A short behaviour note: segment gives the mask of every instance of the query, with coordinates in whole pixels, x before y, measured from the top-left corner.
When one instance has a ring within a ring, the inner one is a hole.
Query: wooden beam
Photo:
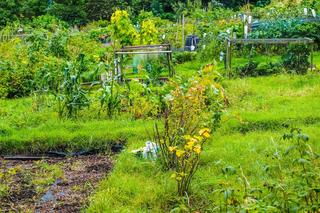
[[[139,51],[133,52],[117,52],[115,53],[121,55],[130,54],[152,54],[167,53],[172,53],[171,49],[170,51],[151,51],[137,52]]]
[[[281,38],[277,39],[226,39],[233,44],[288,44],[292,43],[299,44],[310,44],[315,42],[312,39],[308,38]]]

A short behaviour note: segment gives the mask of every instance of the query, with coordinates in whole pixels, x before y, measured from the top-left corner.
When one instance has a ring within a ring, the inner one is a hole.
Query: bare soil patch
[[[12,160],[6,161],[0,158],[0,210],[7,212],[11,211],[20,212],[78,212],[86,206],[89,195],[93,192],[99,181],[105,177],[111,169],[113,164],[109,156],[93,155],[91,156],[83,156],[68,158],[54,158],[38,161],[30,161]]]

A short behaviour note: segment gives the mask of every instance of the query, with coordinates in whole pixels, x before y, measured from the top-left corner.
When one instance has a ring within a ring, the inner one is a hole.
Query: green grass
[[[40,111],[33,111],[31,98],[23,98],[25,99],[7,100],[0,100],[0,115],[2,118],[0,121],[0,154],[32,154],[43,153],[49,151],[74,151],[96,149],[101,149],[101,151],[109,151],[111,146],[116,143],[122,143],[126,142],[128,138],[134,138],[142,135],[146,137],[145,130],[153,126],[153,121],[136,121],[124,116],[109,120],[104,119],[102,114],[101,118],[97,118],[97,109],[93,106],[92,108],[84,110],[83,115],[83,119],[73,120],[59,119],[57,114],[54,110],[45,108]]]
[[[314,150],[319,152],[320,124],[320,74],[315,72],[303,76],[291,75],[281,75],[265,77],[225,80],[223,84],[228,95],[230,105],[223,118],[221,127],[207,144],[203,153],[200,167],[192,183],[192,193],[189,198],[191,210],[214,211],[223,198],[223,194],[216,193],[217,190],[228,187],[238,189],[242,186],[235,176],[222,174],[221,170],[227,166],[231,166],[239,171],[240,165],[252,186],[261,186],[268,177],[262,172],[265,165],[273,163],[272,155],[277,151],[289,146],[288,142],[280,141],[280,137],[288,131],[288,126],[301,127],[311,138],[310,143]],[[53,109],[33,110],[31,98],[12,100],[0,100],[0,154],[31,153],[45,152],[51,150],[75,150],[97,148],[108,149],[114,142],[127,141],[126,149],[116,158],[115,167],[110,175],[102,181],[96,193],[91,198],[91,202],[85,211],[90,212],[167,212],[181,203],[175,196],[175,182],[170,178],[171,172],[161,171],[157,163],[139,159],[133,156],[129,151],[143,146],[148,138],[147,131],[152,131],[153,120],[133,120],[128,117],[124,116],[109,120],[97,118],[97,106],[83,111],[82,119],[74,120],[60,120]],[[179,65],[176,69],[178,74],[191,78],[204,63],[195,61]],[[316,54],[315,61],[320,67],[320,54]]]
[[[222,126],[207,145],[202,157],[201,165],[192,183],[192,193],[189,198],[191,209],[213,211],[223,199],[223,194],[214,192],[220,189],[227,188],[241,189],[242,185],[235,176],[222,174],[221,170],[227,166],[233,166],[237,171],[241,167],[252,187],[263,185],[264,181],[268,178],[263,170],[264,166],[273,163],[272,155],[278,150],[286,148],[290,143],[279,140],[281,136],[289,130],[283,124],[300,127],[311,137],[310,143],[315,151],[320,151],[318,140],[320,136],[319,104],[320,98],[320,74],[309,74],[304,76],[281,75],[268,77],[227,80],[224,84],[229,95],[230,107],[224,117]],[[145,144],[143,138],[139,142],[129,140],[128,149],[119,156],[113,173],[102,182],[96,194],[92,197],[90,205],[86,211],[91,212],[167,212],[180,204],[174,199],[175,191],[175,184],[170,178],[170,172],[161,172],[156,164],[135,158],[128,152]]]

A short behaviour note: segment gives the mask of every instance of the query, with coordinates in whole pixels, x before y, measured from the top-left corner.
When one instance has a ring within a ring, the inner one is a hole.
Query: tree
[[[20,10],[21,7],[18,0],[1,0],[0,3],[0,17],[1,17],[0,21],[0,25],[3,26],[7,24],[7,22],[11,22],[18,19],[19,18]]]
[[[86,23],[87,21],[87,15],[85,11],[85,5],[86,1],[84,0],[54,0],[52,5],[50,6],[48,10],[49,14],[57,17],[67,22],[72,25],[82,25]]]
[[[110,20],[111,17],[114,10],[117,5],[117,2],[114,0],[87,0],[86,6],[86,11],[88,19],[93,20],[98,20],[102,19],[106,20]]]
[[[24,18],[26,18],[30,19],[34,17],[39,16],[46,14],[46,10],[48,7],[49,6],[47,1],[41,0],[27,0],[23,1],[20,2],[23,2],[21,6],[21,12]]]
[[[120,45],[132,45],[137,38],[138,34],[135,29],[129,17],[129,15],[126,11],[122,10],[118,10],[112,15],[111,19],[111,23],[110,28],[112,36],[112,38],[115,42],[116,43]]]

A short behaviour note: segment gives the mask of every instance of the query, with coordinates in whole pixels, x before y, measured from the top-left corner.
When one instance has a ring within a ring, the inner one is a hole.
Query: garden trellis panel
[[[135,55],[140,54],[144,55],[155,54],[165,54],[169,71],[169,76],[171,77],[173,76],[175,72],[172,65],[172,49],[170,44],[161,44],[157,45],[150,45],[130,46],[126,46],[120,49],[115,51],[115,72],[116,76],[118,76],[120,81],[124,80],[123,79],[122,67],[121,63],[124,55]]]
[[[258,44],[262,44],[279,45],[300,44],[302,44],[309,45],[311,49],[310,59],[311,63],[311,72],[313,69],[313,56],[314,44],[314,40],[309,38],[287,38],[267,39],[233,39],[227,38],[226,58],[225,62],[225,66],[229,74],[231,70],[232,66],[232,46],[236,44],[243,44],[241,45],[249,44],[253,44],[251,45]]]

